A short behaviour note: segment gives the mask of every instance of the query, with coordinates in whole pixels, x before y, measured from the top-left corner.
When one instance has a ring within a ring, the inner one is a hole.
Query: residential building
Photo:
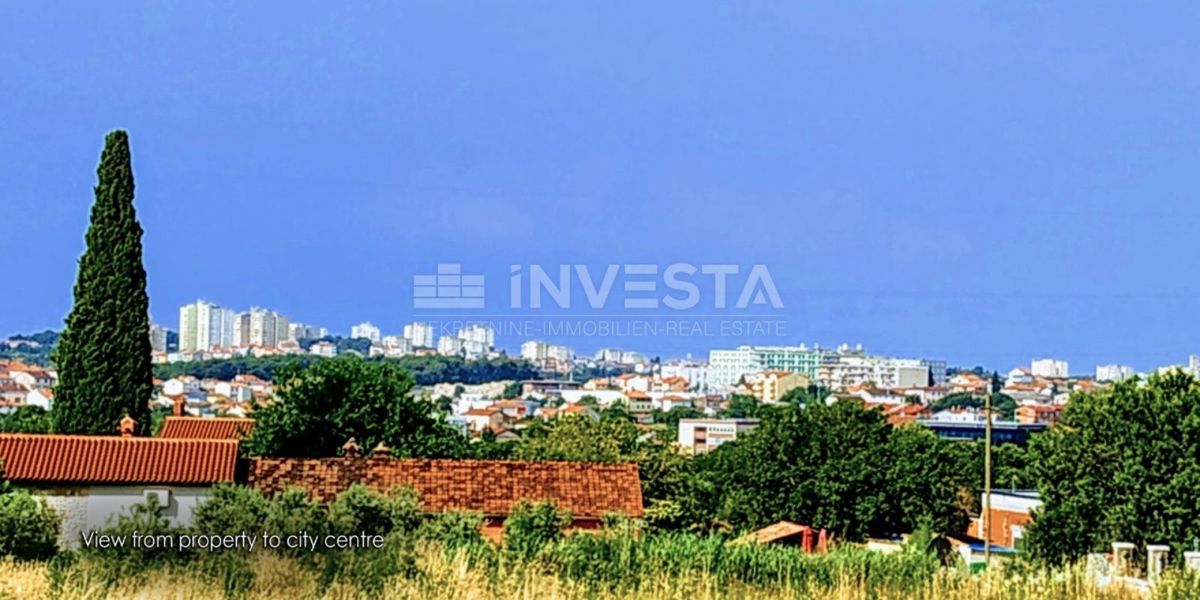
[[[605,348],[596,352],[594,356],[594,360],[601,363],[608,363],[624,365],[638,365],[646,362],[646,358],[641,353],[612,348]]]
[[[805,375],[795,372],[772,370],[754,376],[751,386],[752,394],[758,398],[761,403],[777,403],[790,391],[797,388],[807,388],[812,381]]]
[[[337,355],[337,345],[331,342],[325,341],[320,341],[312,344],[309,348],[309,353],[312,354],[325,357],[333,357]]]
[[[303,489],[319,502],[331,502],[352,484],[364,483],[381,492],[391,488],[410,487],[421,497],[422,510],[427,512],[468,511],[483,515],[481,532],[490,540],[500,541],[505,520],[519,502],[550,500],[561,510],[571,515],[568,530],[598,530],[605,519],[614,513],[638,520],[644,516],[641,482],[637,464],[604,464],[545,461],[401,459],[386,457],[373,457],[369,462],[341,459],[253,459],[249,461],[247,484],[269,496],[291,488]]]
[[[1095,376],[1096,381],[1101,382],[1111,382],[1120,381],[1132,377],[1134,373],[1132,367],[1124,365],[1112,364],[1107,365],[1100,365],[1096,367]],[[1191,370],[1191,360],[1189,360],[1189,370]],[[1189,359],[1197,358],[1194,356]],[[1195,374],[1197,372],[1191,371]]]
[[[984,530],[984,521],[980,514],[971,514],[967,534],[1006,548],[1018,548],[1028,526],[1032,521],[1032,512],[1043,505],[1037,490],[1015,490],[995,491],[979,500],[979,507],[988,506],[987,531]],[[997,482],[997,486],[1002,486],[1005,482]]]
[[[680,419],[679,424],[678,443],[685,451],[695,454],[706,453],[726,442],[734,440],[740,435],[753,430],[759,423],[758,419]]]
[[[1049,358],[1037,359],[1032,361],[1030,370],[1033,376],[1051,378],[1067,378],[1069,375],[1068,362]]]
[[[462,340],[463,351],[468,358],[479,358],[485,356],[493,351],[495,343],[495,332],[491,326],[479,324],[471,324],[458,330],[456,337]]]
[[[468,410],[462,414],[466,421],[470,430],[475,433],[481,433],[487,430],[492,430],[502,425],[504,420],[504,415],[499,407],[490,406],[485,408],[475,408]]]
[[[214,348],[229,348],[233,346],[234,314],[232,310],[201,299],[180,308],[179,351],[185,353],[210,350]]]
[[[930,377],[929,367],[922,364],[922,360],[871,356],[863,354],[840,352],[826,355],[824,361],[818,369],[817,378],[821,384],[831,389],[844,389],[852,386],[867,385],[883,388],[927,387]]]
[[[287,341],[292,341],[294,333],[291,329],[287,317],[277,312],[256,307],[252,307],[248,312],[238,313],[235,318],[234,345],[241,348],[251,347],[274,348]]]
[[[167,350],[168,331],[166,327],[156,324],[151,324],[149,334],[152,352],[161,352],[165,353]]]
[[[521,344],[521,357],[533,363],[541,364],[552,361],[558,363],[566,363],[571,361],[574,356],[573,350],[567,346],[551,344],[543,341],[531,340]]]
[[[178,407],[175,415],[167,416],[157,437],[163,439],[226,439],[239,440],[244,439],[252,433],[254,425],[254,420],[249,418],[217,417],[198,417],[182,416],[182,407]]]
[[[442,336],[438,341],[437,349],[439,354],[447,356],[461,356],[464,352],[463,340],[455,336]]]
[[[810,349],[803,345],[797,346],[740,346],[735,349],[714,349],[710,351],[708,363],[711,369],[713,385],[717,387],[730,387],[735,385],[747,374],[771,370],[787,371],[804,374],[814,381],[817,377],[817,372],[829,351],[815,347]]]
[[[421,322],[413,322],[404,326],[403,331],[403,336],[413,348],[431,348],[435,347],[434,338],[434,329],[432,324]]]
[[[301,323],[288,322],[288,335],[287,339],[296,341],[308,339],[320,339],[328,336],[328,330],[325,328],[306,325]]]
[[[1050,425],[1058,422],[1061,418],[1064,407],[1059,405],[1051,404],[1028,404],[1017,407],[1015,415],[1017,422],[1023,424],[1033,424],[1037,423]]]
[[[660,365],[659,374],[664,380],[673,377],[678,377],[688,382],[688,389],[696,392],[705,393],[716,388],[713,377],[713,371],[707,362],[693,360],[689,357],[682,360],[674,360]]]
[[[350,336],[352,338],[364,338],[369,340],[373,343],[378,343],[381,339],[381,330],[370,322],[364,322],[359,324],[352,326]]]
[[[380,344],[386,356],[395,357],[406,355],[412,352],[413,348],[409,340],[401,336],[393,335],[383,337]]]
[[[933,386],[942,386],[946,384],[947,380],[947,364],[945,360],[927,359],[920,359],[920,365],[927,367],[929,376]]]
[[[185,527],[191,524],[195,508],[205,500],[214,484],[234,482],[238,462],[238,441],[234,439],[166,439],[123,436],[86,436],[39,434],[0,434],[0,460],[4,465],[6,478],[15,485],[39,494],[63,518],[58,542],[61,547],[70,548],[80,545],[82,533],[103,527],[119,515],[127,514],[134,504],[152,501],[163,507],[162,515],[171,526]],[[126,433],[132,433],[133,425],[129,424]]]

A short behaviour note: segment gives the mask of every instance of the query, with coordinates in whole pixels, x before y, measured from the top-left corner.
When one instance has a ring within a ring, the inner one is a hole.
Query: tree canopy
[[[959,531],[966,525],[966,508],[959,495],[973,485],[962,466],[962,453],[953,444],[915,426],[891,428],[880,413],[848,400],[832,404],[814,403],[801,407],[785,405],[769,408],[757,429],[698,458],[699,493],[711,494],[703,504],[710,506],[715,518],[737,527],[759,527],[784,519],[829,529],[844,539],[859,540],[867,535],[911,531],[924,519],[940,531]]]
[[[137,421],[140,434],[149,430],[149,402],[153,392],[149,332],[149,302],[142,256],[142,228],[138,221],[134,205],[134,181],[128,137],[125,131],[117,130],[107,134],[97,173],[98,177],[90,223],[85,236],[86,248],[80,259],[74,291],[74,303],[53,357],[60,375],[55,391],[54,413],[55,429],[63,433],[114,434],[120,421],[127,414]]]
[[[1056,427],[1031,439],[1029,447],[1030,468],[1044,503],[1028,530],[1025,542],[1033,555],[1054,564],[1108,548],[1112,541],[1129,541],[1141,547],[1148,543],[1171,544],[1176,554],[1200,542],[1200,381],[1188,374],[1176,370],[1141,381],[1134,379],[1118,382],[1109,390],[1073,396]]]
[[[411,393],[413,381],[409,373],[390,362],[367,361],[356,357],[341,357],[316,362],[306,367],[285,366],[276,373],[277,400],[255,411],[256,424],[252,434],[245,442],[246,451],[252,455],[307,457],[334,456],[351,437],[365,453],[383,442],[398,456],[444,457],[463,455],[465,443],[461,436],[437,416],[435,408],[431,403],[414,398]]]

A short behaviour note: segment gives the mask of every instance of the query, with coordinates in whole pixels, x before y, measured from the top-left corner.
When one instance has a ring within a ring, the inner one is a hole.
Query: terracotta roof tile
[[[243,439],[251,434],[254,426],[254,420],[249,418],[235,418],[225,417],[215,418],[172,416],[167,416],[158,437],[172,439]]]
[[[202,484],[233,481],[238,458],[238,442],[234,440],[188,440],[130,437],[30,434],[0,434],[0,462],[6,478],[20,482],[123,483]]]
[[[293,487],[305,488],[317,500],[330,501],[355,482],[380,490],[411,485],[419,494],[424,508],[429,511],[470,510],[493,516],[509,514],[514,504],[521,500],[537,501],[551,499],[578,518],[599,518],[609,513],[619,512],[636,518],[643,515],[641,484],[637,464],[595,464],[591,463],[459,460],[397,459],[386,456],[354,459],[254,459],[250,461],[248,484],[269,494]]]

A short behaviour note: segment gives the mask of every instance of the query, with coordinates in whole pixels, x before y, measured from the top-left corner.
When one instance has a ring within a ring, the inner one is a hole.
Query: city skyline
[[[481,9],[469,20],[445,6],[377,7],[352,13],[246,6],[213,15],[190,6],[66,5],[0,8],[7,23],[28,35],[0,40],[11,93],[0,99],[8,125],[0,133],[1,208],[20,233],[0,236],[0,254],[19,258],[19,290],[0,299],[0,333],[62,328],[91,201],[98,139],[116,126],[129,129],[152,313],[168,325],[178,307],[203,295],[229,306],[270,306],[295,320],[343,331],[366,319],[393,334],[415,319],[412,278],[447,262],[494,282],[506,282],[512,264],[608,264],[694,262],[768,265],[783,299],[787,336],[709,338],[659,336],[639,344],[648,355],[677,356],[741,344],[862,343],[885,355],[942,357],[952,364],[1008,366],[1051,355],[1079,365],[1128,364],[1141,371],[1179,362],[1200,348],[1200,327],[1190,321],[1200,290],[1184,273],[1200,256],[1190,238],[1200,215],[1190,197],[1199,149],[1183,124],[1197,118],[1200,77],[1190,66],[1200,44],[1177,11],[1196,12],[1195,6],[1156,7],[1132,14],[1101,6],[1084,13],[1057,6],[933,7],[918,11],[883,6],[870,18],[837,5],[784,8],[738,5],[697,14],[684,5]],[[633,344],[581,338],[548,340],[582,349]],[[688,13],[690,27],[667,27]]]

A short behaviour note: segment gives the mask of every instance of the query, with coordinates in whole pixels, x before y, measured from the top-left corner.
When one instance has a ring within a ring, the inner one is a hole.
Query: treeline
[[[490,358],[469,361],[459,357],[436,355],[410,355],[398,358],[377,357],[364,360],[397,366],[409,373],[417,385],[429,385],[445,382],[471,385],[504,380],[519,380],[535,378],[539,372],[528,361],[506,357]],[[303,368],[327,359],[308,354],[207,360],[154,365],[154,376],[163,379],[187,375],[203,379],[212,378],[229,381],[238,374],[250,374],[268,380],[274,380],[276,372],[284,368]]]
[[[16,359],[26,363],[42,366],[49,366],[52,353],[59,337],[59,333],[51,330],[46,330],[42,332],[25,335],[20,334],[11,336],[8,340],[13,343],[0,345],[0,359]]]

